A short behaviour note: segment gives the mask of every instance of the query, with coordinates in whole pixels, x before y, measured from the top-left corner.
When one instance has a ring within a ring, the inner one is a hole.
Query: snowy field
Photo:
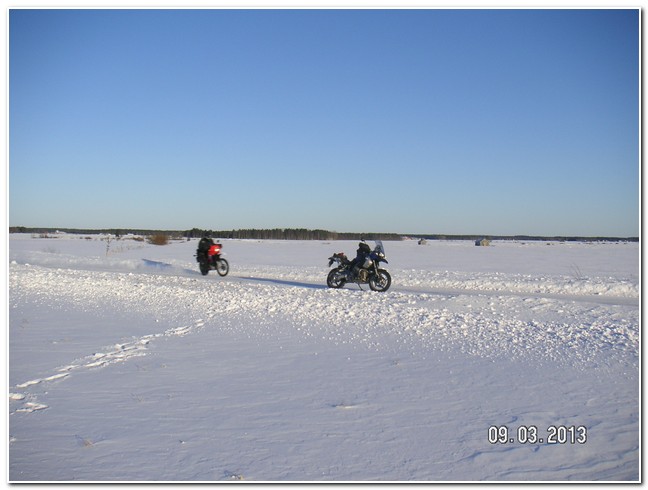
[[[340,250],[353,257],[358,242],[222,240],[231,274],[201,276],[193,256],[198,240],[158,246],[129,239],[106,241],[97,236],[61,235],[44,238],[12,233],[9,238],[9,344],[8,457],[10,481],[172,481],[325,482],[376,481],[640,481],[640,373],[639,244],[631,243],[494,242],[490,247],[476,247],[470,241],[384,242],[393,282],[390,291],[378,294],[351,284],[338,291],[326,288],[327,258]]]

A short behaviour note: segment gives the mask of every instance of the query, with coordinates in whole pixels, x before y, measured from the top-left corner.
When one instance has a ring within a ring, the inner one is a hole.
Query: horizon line
[[[153,229],[134,227],[113,227],[91,228],[59,227],[42,227],[8,226],[9,233],[24,233],[53,232],[60,231],[73,234],[95,234],[107,232],[112,233],[119,232],[123,234],[135,231],[146,233],[158,233],[162,232],[174,234],[190,232],[194,230],[214,232],[259,231],[285,231],[296,230],[310,232],[322,232],[343,235],[377,235],[419,238],[433,238],[440,239],[447,238],[472,239],[477,237],[495,239],[533,239],[538,240],[561,239],[592,239],[625,240],[639,241],[640,237],[632,235],[627,236],[605,235],[600,234],[590,235],[545,234],[541,235],[529,234],[495,234],[473,233],[410,233],[365,231],[361,232],[352,231],[348,232],[341,232],[333,230],[320,229],[280,227],[270,228],[237,228],[218,230],[209,230],[196,227],[182,230],[176,229]]]

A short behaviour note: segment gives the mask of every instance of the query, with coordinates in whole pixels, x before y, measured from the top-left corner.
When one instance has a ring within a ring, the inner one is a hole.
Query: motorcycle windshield
[[[384,247],[382,241],[380,240],[376,240],[375,243],[376,245],[374,249],[374,252],[385,255]]]

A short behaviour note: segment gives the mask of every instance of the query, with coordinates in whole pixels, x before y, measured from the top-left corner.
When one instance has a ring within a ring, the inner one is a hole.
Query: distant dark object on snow
[[[477,240],[476,239],[475,244],[477,246],[489,246],[490,244],[490,240],[486,238],[481,238]]]
[[[422,238],[420,240],[419,238],[418,245],[427,245],[427,240]]]

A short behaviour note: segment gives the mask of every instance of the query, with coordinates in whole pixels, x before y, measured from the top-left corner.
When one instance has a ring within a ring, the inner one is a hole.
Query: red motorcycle
[[[213,243],[212,239],[204,238],[199,243],[199,245],[195,255],[202,275],[207,275],[210,270],[216,270],[220,276],[226,276],[229,271],[229,266],[228,261],[221,256],[222,245],[219,243]]]

